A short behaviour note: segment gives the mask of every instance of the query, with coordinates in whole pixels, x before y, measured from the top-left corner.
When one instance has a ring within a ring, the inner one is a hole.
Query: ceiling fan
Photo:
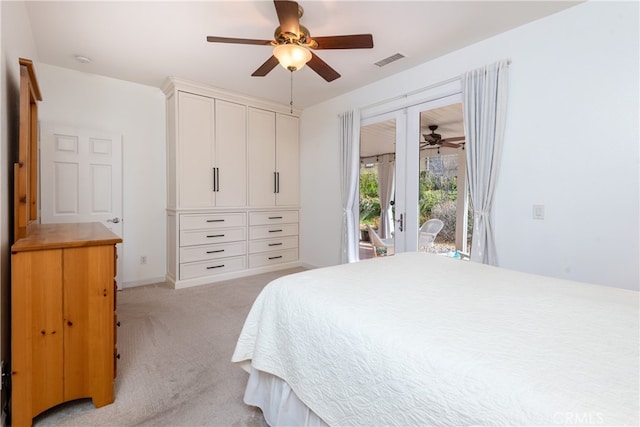
[[[298,70],[306,64],[329,83],[340,77],[340,74],[310,50],[331,49],[364,49],[373,47],[373,38],[371,34],[342,35],[337,36],[311,37],[309,30],[298,22],[304,11],[295,1],[279,0],[273,0],[280,25],[276,29],[274,33],[274,40],[265,40],[208,36],[206,41],[211,42],[256,45],[267,45],[274,46],[273,54],[268,60],[252,73],[252,76],[265,76],[279,63],[285,68],[291,71]]]
[[[428,127],[431,133],[423,134],[424,142],[420,143],[421,148],[437,148],[441,147],[460,148],[464,148],[465,140],[465,136],[447,138],[443,139],[441,135],[435,132],[439,126],[435,125],[429,125]]]

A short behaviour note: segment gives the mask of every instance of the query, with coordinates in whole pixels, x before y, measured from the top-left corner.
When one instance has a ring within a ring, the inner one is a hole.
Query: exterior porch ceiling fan
[[[316,55],[312,50],[329,49],[364,49],[373,48],[373,38],[371,34],[342,35],[319,37],[311,37],[309,30],[298,22],[303,15],[303,8],[296,1],[273,0],[280,25],[276,29],[274,33],[274,40],[249,39],[211,36],[207,37],[207,42],[273,46],[273,54],[266,62],[253,72],[251,76],[266,76],[278,63],[290,71],[299,70],[306,64],[329,83],[340,77],[339,73]]]
[[[420,142],[420,148],[436,148],[445,147],[456,148],[460,148],[464,149],[465,140],[466,138],[464,136],[447,138],[443,139],[441,135],[435,132],[439,126],[436,125],[429,125],[428,127],[431,133],[423,134],[424,142]]]

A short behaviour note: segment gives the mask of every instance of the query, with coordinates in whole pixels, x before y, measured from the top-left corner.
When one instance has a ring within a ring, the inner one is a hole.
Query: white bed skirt
[[[329,426],[301,401],[287,383],[278,377],[251,367],[250,374],[244,397],[244,402],[249,405],[259,407],[262,411],[266,422],[271,426],[297,426],[324,427]]]

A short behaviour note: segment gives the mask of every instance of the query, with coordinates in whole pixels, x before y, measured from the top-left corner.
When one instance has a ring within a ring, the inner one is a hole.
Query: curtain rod
[[[462,78],[462,75],[460,75],[455,77],[426,86],[412,91],[407,93],[383,100],[361,107],[360,108],[361,111],[391,102],[401,99],[405,99],[411,96],[428,90],[454,82]],[[506,60],[508,66],[512,62],[510,58]]]

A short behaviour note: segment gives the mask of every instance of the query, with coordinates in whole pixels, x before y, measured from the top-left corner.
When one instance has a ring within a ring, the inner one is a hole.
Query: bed
[[[537,276],[425,253],[402,253],[398,255],[297,273],[274,280],[263,289],[252,307],[241,332],[232,359],[250,374],[244,402],[261,408],[269,425],[639,425],[639,292]]]

